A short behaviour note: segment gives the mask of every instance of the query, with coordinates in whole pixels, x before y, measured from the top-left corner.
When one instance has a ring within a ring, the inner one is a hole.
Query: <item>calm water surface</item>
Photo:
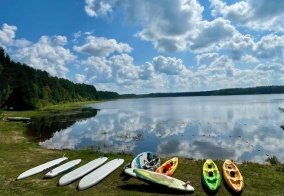
[[[284,147],[284,131],[280,126],[284,124],[284,114],[279,111],[278,107],[284,107],[284,95],[249,95],[245,96],[226,96],[192,97],[154,98],[132,99],[120,100],[88,105],[99,110],[95,116],[83,120],[77,121],[71,126],[63,129],[54,133],[52,137],[40,143],[43,147],[61,149],[72,149],[76,150],[88,147],[105,152],[122,152],[136,154],[148,150],[152,151],[158,156],[170,156],[191,157],[197,159],[211,158],[214,159],[223,159],[228,158],[237,161],[248,161],[263,162],[270,156],[275,155],[280,161],[284,162],[284,155],[283,151]]]

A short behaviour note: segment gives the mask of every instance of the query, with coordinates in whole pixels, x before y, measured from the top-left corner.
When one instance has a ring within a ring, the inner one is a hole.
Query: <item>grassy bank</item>
[[[57,187],[57,183],[62,175],[56,177],[51,179],[43,179],[44,173],[38,174],[19,181],[15,180],[18,175],[34,166],[65,155],[70,160],[81,158],[82,160],[81,165],[101,156],[107,156],[111,160],[119,157],[125,159],[124,165],[132,160],[135,157],[131,155],[109,154],[102,154],[88,150],[75,151],[67,150],[51,150],[42,148],[31,140],[26,134],[26,128],[24,123],[20,122],[11,122],[0,120],[0,127],[0,195],[144,195],[190,195],[189,193],[173,192],[163,188],[149,185],[136,179],[123,180],[120,176],[123,166],[95,186],[83,191],[77,191],[78,180],[64,187]],[[238,164],[240,170],[244,177],[245,185],[242,195],[284,195],[284,191],[282,187],[284,176],[284,165],[266,165],[253,163]],[[195,190],[192,195],[208,195],[202,186],[201,181],[201,170],[204,160],[196,160],[180,158],[178,167],[173,177],[186,181],[190,181]],[[16,112],[5,112],[5,116],[19,116],[30,117],[41,112],[60,109],[69,109],[80,105],[72,105],[68,104],[50,108],[46,108],[40,111]],[[222,183],[217,195],[231,195],[230,190]],[[215,160],[220,172],[222,166],[223,160]],[[166,158],[162,158],[162,162],[166,160]]]

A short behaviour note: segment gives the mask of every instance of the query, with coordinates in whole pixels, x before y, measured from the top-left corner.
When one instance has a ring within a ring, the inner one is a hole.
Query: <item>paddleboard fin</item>
[[[190,185],[190,181],[186,181],[185,184],[182,185],[185,186]]]

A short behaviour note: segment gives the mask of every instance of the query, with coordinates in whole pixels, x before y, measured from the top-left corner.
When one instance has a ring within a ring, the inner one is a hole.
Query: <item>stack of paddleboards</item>
[[[58,186],[62,186],[67,185],[71,183],[80,178],[83,178],[79,181],[78,188],[79,190],[83,190],[88,188],[98,183],[115,170],[121,165],[123,164],[124,160],[118,158],[110,161],[104,164],[108,158],[106,157],[101,157],[89,162],[78,168],[62,176],[58,182]],[[41,172],[49,170],[49,172],[45,174],[44,178],[51,178],[66,172],[70,170],[76,166],[81,162],[81,159],[77,159],[66,163],[55,168],[53,168],[69,158],[63,156],[62,158],[56,159],[45,163],[30,169],[24,172],[17,177],[17,180],[19,180]]]
[[[193,193],[194,189],[190,184],[175,178],[171,177],[171,176],[176,169],[178,164],[178,158],[176,157],[170,159],[164,163],[165,164],[160,165],[160,158],[155,165],[154,168],[148,169],[145,165],[152,161],[151,158],[147,158],[153,156],[151,152],[147,151],[147,152],[140,153],[140,154],[136,156],[132,162],[124,167],[124,172],[129,175],[150,184],[156,184],[164,186],[167,188],[173,189],[181,191],[188,191]]]

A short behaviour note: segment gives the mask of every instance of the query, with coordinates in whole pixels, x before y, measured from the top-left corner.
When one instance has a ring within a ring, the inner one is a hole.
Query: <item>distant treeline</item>
[[[155,93],[139,95],[136,95],[136,97],[173,97],[190,96],[213,96],[232,95],[244,95],[263,94],[280,94],[284,93],[284,88],[283,84],[278,86],[263,86],[244,88],[232,88],[216,90],[209,91],[191,92],[187,92],[167,93]],[[126,95],[128,96],[135,97],[133,94],[129,94],[131,95]],[[120,95],[121,98],[124,95]]]
[[[244,88],[232,88],[216,90],[209,91],[191,92],[186,92],[166,93],[158,93],[142,94],[138,95],[134,94],[125,94],[118,96],[121,98],[137,98],[158,97],[173,97],[194,96],[212,96],[233,95],[243,95],[264,94],[279,94],[284,93],[284,88],[283,84],[278,86],[263,86]]]
[[[113,92],[101,91],[97,91],[94,85],[80,84],[76,84],[66,79],[51,76],[48,72],[35,69],[25,64],[13,62],[7,53],[6,55],[4,49],[0,46],[0,65],[1,69],[0,76],[0,93],[9,87],[12,91],[5,104],[8,108],[16,110],[33,110],[47,105],[81,101],[88,101],[106,99],[117,99],[120,94]]]

